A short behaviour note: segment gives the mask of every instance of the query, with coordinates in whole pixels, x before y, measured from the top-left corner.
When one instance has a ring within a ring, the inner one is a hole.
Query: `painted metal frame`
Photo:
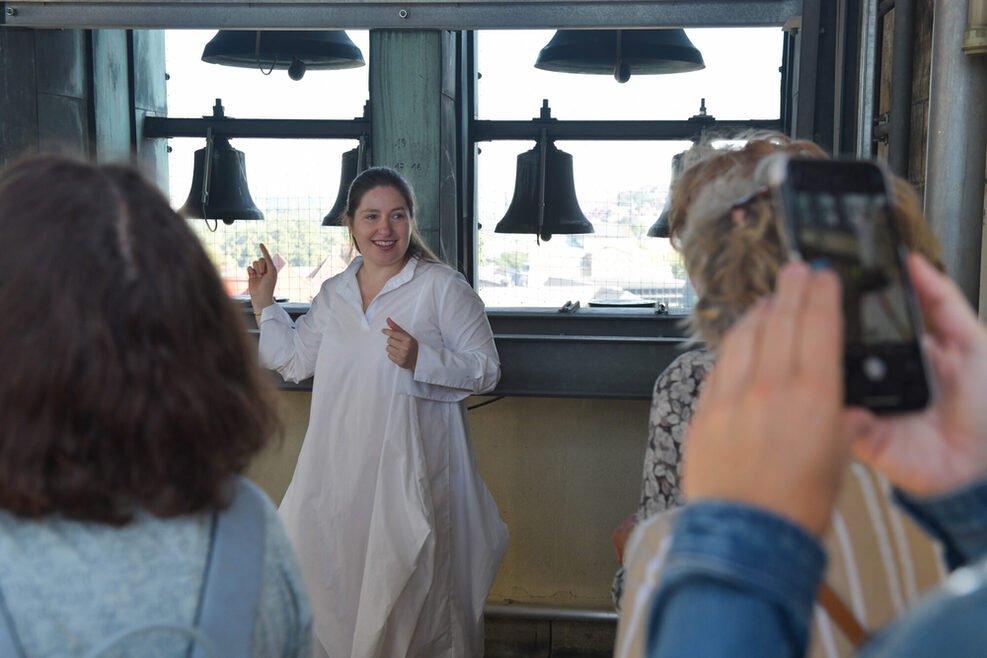
[[[699,138],[704,131],[713,130],[721,134],[736,134],[749,130],[781,130],[780,119],[720,120],[704,116],[685,120],[550,120],[535,119],[527,121],[505,120],[474,120],[471,126],[474,141],[515,140],[539,140],[544,130],[551,140],[611,141],[690,140]]]
[[[802,0],[636,0],[515,0],[511,1],[473,0],[347,0],[315,3],[296,0],[265,0],[257,3],[240,0],[111,0],[12,0],[1,3],[0,23],[20,27],[191,29],[515,29],[693,27],[726,27],[779,25],[801,12]]]
[[[577,313],[569,314],[529,309],[487,309],[502,366],[502,377],[497,387],[490,395],[647,400],[651,398],[655,377],[687,348],[698,347],[702,343],[689,343],[682,316],[656,314],[635,309],[580,309]],[[311,391],[312,379],[296,383],[286,382],[275,374],[276,384],[283,390]],[[308,311],[308,304],[285,304],[284,308],[293,319]],[[258,336],[254,315],[248,308],[246,316],[252,335]]]
[[[289,119],[250,119],[201,117],[203,118],[146,117],[144,124],[143,138],[198,137],[205,137],[210,129],[213,135],[234,138],[323,139],[357,139],[370,133],[371,121],[366,118],[357,118],[349,120]]]
[[[653,310],[580,308],[571,313],[562,313],[552,309],[513,309],[487,309],[502,364],[503,374],[494,395],[631,399],[651,399],[655,377],[689,346],[681,316],[657,315]],[[783,130],[780,106],[778,119],[748,120],[722,120],[703,114],[684,120],[580,120],[576,121],[545,118],[518,121],[474,119],[469,123],[471,144],[500,140],[537,140],[543,144],[545,135],[554,140],[660,141],[665,140],[698,140],[707,130],[722,134],[735,134],[752,129]],[[475,221],[463,224],[464,231],[475,232]],[[471,270],[466,275],[472,281],[476,273]]]
[[[394,3],[373,1],[304,4],[290,0],[245,3],[240,0],[220,0],[207,4],[185,0],[53,0],[16,0],[4,3],[0,18],[7,26],[42,27],[252,28],[343,29],[494,29],[740,26],[779,26],[802,11],[802,0],[766,0],[750,2],[695,0],[659,0],[639,2],[612,0],[493,2],[474,0]],[[504,375],[495,393],[499,395],[649,399],[655,376],[681,353],[686,340],[679,316],[661,316],[637,309],[583,309],[568,315],[549,309],[494,309],[487,311],[502,360]],[[475,91],[475,36],[466,30],[461,35],[456,76],[462,92],[457,152],[463,157],[459,195],[461,267],[469,274],[475,268],[475,212],[471,182],[475,183],[474,155],[478,141],[528,138],[545,128],[540,121],[478,121],[470,101]],[[312,138],[345,138],[367,134],[367,120],[278,120],[147,117],[143,137],[203,137],[209,128],[231,137]],[[550,129],[553,139],[618,140],[690,139],[707,129],[782,128],[780,120],[744,121],[717,121],[710,119],[675,121],[553,121]],[[307,390],[311,381],[295,385],[280,382],[284,388]],[[307,305],[288,305],[295,316],[307,310]]]

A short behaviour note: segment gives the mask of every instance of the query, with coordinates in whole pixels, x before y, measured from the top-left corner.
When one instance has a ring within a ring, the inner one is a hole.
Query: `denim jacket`
[[[766,658],[803,656],[805,650],[812,606],[825,565],[825,555],[818,540],[800,527],[767,511],[725,501],[710,501],[686,505],[678,517],[664,569],[662,584],[654,600],[649,623],[648,654],[651,658],[671,656],[754,656]],[[987,642],[987,479],[939,497],[914,498],[897,491],[895,497],[923,528],[943,544],[948,565],[955,570],[941,587],[923,598],[917,606],[876,635],[860,652],[861,658],[949,656],[955,658],[986,655]]]

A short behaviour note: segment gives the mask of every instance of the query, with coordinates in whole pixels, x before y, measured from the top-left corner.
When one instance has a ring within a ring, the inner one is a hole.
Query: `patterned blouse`
[[[705,349],[696,349],[684,353],[677,358],[660,374],[655,383],[650,413],[649,436],[644,462],[642,488],[639,506],[635,516],[638,522],[681,504],[680,478],[683,439],[695,407],[700,387],[707,373],[713,367],[714,355]],[[623,565],[615,575],[611,593],[615,607],[619,610],[624,586],[624,570]]]

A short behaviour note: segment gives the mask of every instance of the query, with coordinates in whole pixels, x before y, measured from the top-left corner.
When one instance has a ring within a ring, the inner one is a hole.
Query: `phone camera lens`
[[[885,377],[887,373],[887,368],[883,360],[876,356],[870,356],[865,358],[862,364],[862,368],[865,375],[870,381],[882,381]]]

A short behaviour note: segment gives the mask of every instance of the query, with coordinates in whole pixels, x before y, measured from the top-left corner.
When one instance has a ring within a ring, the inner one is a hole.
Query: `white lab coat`
[[[507,544],[507,531],[491,495],[479,475],[469,436],[465,397],[493,389],[500,376],[499,360],[482,302],[461,275],[446,266],[413,259],[389,280],[364,314],[356,274],[363,261],[357,258],[346,271],[325,282],[307,314],[294,323],[279,305],[266,307],[261,317],[260,357],[263,365],[276,369],[290,382],[314,375],[310,421],[295,471],[279,511],[299,559],[313,607],[316,636],[331,658],[483,656],[483,606]],[[388,316],[418,340],[419,350],[414,374],[387,359],[384,329]]]

